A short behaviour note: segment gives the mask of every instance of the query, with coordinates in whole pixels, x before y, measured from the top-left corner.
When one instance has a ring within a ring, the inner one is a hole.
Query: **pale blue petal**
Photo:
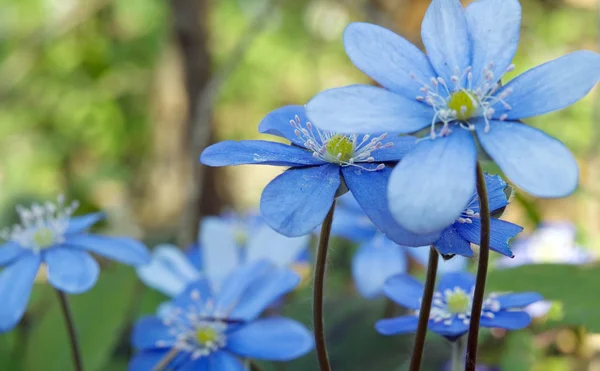
[[[276,266],[282,268],[287,267],[296,262],[298,258],[308,247],[310,240],[310,235],[298,237],[288,237],[278,233],[266,225],[262,225],[258,229],[254,230],[250,236],[245,249],[245,262],[252,262],[262,260],[267,260],[271,262]]]
[[[235,240],[236,236],[234,225],[218,217],[207,217],[201,220],[199,241],[201,248],[200,252],[203,264],[203,271],[206,276],[211,282],[215,288],[219,287],[223,280],[235,270],[240,264],[240,249]]]
[[[479,0],[470,4],[465,10],[472,50],[472,59],[471,63],[473,76],[472,87],[482,86],[486,81],[483,71],[484,68],[491,71],[494,77],[492,83],[498,82],[511,63],[517,49],[521,24],[521,7],[518,0]],[[491,61],[494,64],[490,67]]]
[[[351,23],[345,30],[343,38],[345,50],[355,66],[381,85],[394,92],[413,99],[417,96],[422,94],[419,90],[422,86],[423,82],[427,82],[436,75],[428,60],[427,56],[407,40],[391,31],[377,25],[366,23]]]
[[[338,201],[334,215],[334,219],[331,232],[332,236],[339,236],[354,242],[364,241],[373,237],[377,231],[376,228],[366,214],[362,211],[358,213],[353,212],[342,206],[338,199]],[[343,198],[347,196],[353,197],[351,193],[350,193],[341,197]]]
[[[416,100],[416,96],[412,98],[402,96],[377,87],[365,85],[354,85],[327,90],[316,95],[306,106],[308,117],[322,129],[342,133],[358,133],[391,132],[403,134],[415,132],[431,124],[434,112],[432,108]]]
[[[266,275],[271,273],[276,270],[271,263],[264,261],[246,264],[239,267],[229,275],[222,285],[216,296],[214,306],[217,314],[229,314],[240,302],[240,298],[251,285]]]
[[[416,331],[418,324],[418,316],[403,316],[398,318],[386,319],[380,320],[376,322],[375,327],[378,332],[383,335],[392,335],[412,333]]]
[[[8,265],[23,254],[27,252],[27,250],[23,249],[20,245],[14,242],[10,241],[0,245],[0,267]]]
[[[387,194],[388,181],[392,170],[387,167],[381,170],[371,172],[362,170],[352,167],[345,167],[342,170],[346,184],[364,211],[379,230],[383,232],[388,238],[398,244],[406,246],[420,246],[432,243],[439,238],[439,233],[420,234],[412,233],[396,223],[390,212],[388,207]]]
[[[275,110],[266,115],[260,123],[258,129],[260,133],[270,134],[284,138],[296,145],[305,148],[304,141],[295,134],[295,129],[290,122],[294,121],[296,116],[297,116],[302,126],[306,128],[306,124],[309,120],[306,116],[304,106],[296,105],[288,105]]]
[[[481,124],[476,126],[479,140],[485,150],[514,184],[529,193],[538,197],[563,197],[568,195],[576,189],[578,182],[579,170],[575,159],[566,146],[558,140],[547,135],[541,131],[521,123],[490,121],[491,130],[486,134]]]
[[[490,221],[490,249],[511,258],[513,254],[508,243],[510,239],[514,238],[519,233],[524,229],[521,226],[502,220],[492,218]],[[477,245],[480,245],[481,224],[479,219],[473,218],[471,224],[465,223],[455,223],[456,230],[467,240]]]
[[[585,96],[596,84],[600,79],[600,55],[590,51],[577,51],[541,65],[526,72],[511,81],[498,91],[496,95],[500,95],[508,89],[512,92],[503,100],[510,106],[509,110],[501,104],[494,105],[495,113],[494,118],[498,118],[505,113],[509,120],[518,120],[562,109],[576,102]]]
[[[415,278],[407,274],[401,274],[388,279],[385,283],[384,288],[385,295],[395,302],[407,308],[416,310],[420,308],[420,301],[422,297],[424,288],[423,284]]]
[[[149,371],[153,369],[162,359],[168,355],[169,350],[156,350],[152,351],[147,351],[139,352],[133,356],[130,362],[128,367],[128,371]]]
[[[471,53],[467,23],[462,6],[458,0],[433,0],[426,13],[422,23],[421,36],[431,63],[438,74],[441,77],[450,85],[452,76],[457,74],[456,70],[458,69],[459,76],[470,65],[471,59]]]
[[[454,254],[463,256],[472,257],[473,256],[473,252],[468,241],[461,235],[458,232],[454,227],[455,226],[450,226],[443,231],[441,236],[439,240],[434,243],[434,245],[438,251],[442,254],[446,255],[450,255]]]
[[[352,259],[352,273],[357,289],[362,296],[368,298],[373,298],[379,295],[383,292],[383,287],[387,279],[397,274],[406,272],[407,268],[407,261],[404,250],[402,247],[395,244],[382,235],[379,235],[370,241],[362,244]]]
[[[531,322],[531,318],[528,313],[521,311],[508,312],[506,311],[503,311],[494,313],[494,318],[490,318],[486,316],[482,316],[481,321],[481,326],[491,328],[502,328],[508,330],[518,330],[527,327]]]
[[[393,145],[389,148],[384,148],[370,152],[375,162],[399,161],[410,151],[416,146],[417,138],[412,136],[402,136],[393,133],[388,135],[388,137],[382,141],[382,144],[387,145]],[[375,138],[375,135],[370,136]]]
[[[98,279],[99,271],[98,263],[85,251],[78,250],[73,248],[63,247],[55,247],[44,251],[44,260],[47,266],[47,274],[49,283],[57,289],[66,293],[73,294],[77,294],[85,292],[92,288]]]
[[[415,149],[406,155],[392,173],[389,184],[388,195],[391,213],[398,223],[410,231],[417,233],[428,233],[440,231],[453,223],[462,213],[475,192],[475,182],[476,148],[470,132],[460,129],[455,129],[449,137],[441,137],[434,140],[426,139],[420,142]]]
[[[191,302],[193,302],[195,306],[204,307],[209,303],[213,301],[213,292],[209,282],[206,278],[203,277],[189,284],[184,291],[175,297],[172,302],[162,303],[159,309],[159,316],[163,316],[164,314],[168,314],[168,310],[173,309],[176,307],[184,308],[188,308]]]
[[[163,320],[153,316],[148,316],[140,319],[136,322],[132,331],[131,339],[131,343],[134,348],[142,350],[148,350],[158,348],[167,348],[172,346],[175,344],[176,340],[175,336],[170,332],[170,328],[164,324]]]
[[[28,253],[0,271],[0,304],[0,333],[11,330],[20,320],[25,312],[33,284],[41,262],[39,254]]]
[[[527,292],[523,293],[513,293],[509,294],[501,295],[495,298],[499,303],[501,309],[523,308],[529,305],[543,300],[542,295],[534,292]]]
[[[423,266],[427,266],[429,260],[430,246],[419,246],[421,247],[406,248],[407,253],[419,264]]]
[[[137,266],[150,263],[151,258],[150,254],[144,244],[134,239],[126,237],[117,237],[88,234],[76,235],[67,236],[65,244],[71,247],[80,248],[90,251],[94,253],[128,265]]]
[[[466,272],[451,272],[446,274],[441,277],[436,289],[437,292],[443,292],[447,290],[452,290],[457,287],[468,293],[470,293],[475,285],[475,277],[473,274]]]
[[[309,233],[322,223],[332,204],[340,183],[339,165],[332,164],[322,166],[287,170],[272,181],[266,186],[262,194],[260,208],[265,220],[273,229],[282,234],[291,237],[301,236]]]
[[[143,283],[171,297],[175,296],[182,292],[188,284],[196,280],[200,277],[200,273],[191,263],[186,255],[174,245],[159,245],[154,250],[152,254],[152,259],[150,263],[137,268],[137,273]]]
[[[269,318],[255,321],[229,334],[227,341],[227,348],[231,351],[241,356],[256,359],[276,361],[288,361],[299,357],[309,352],[313,347],[313,341],[311,333],[301,324],[295,321],[284,318]]]
[[[448,273],[455,272],[463,271],[467,269],[468,263],[468,258],[460,256],[454,256],[452,259],[446,260],[440,259],[438,267],[438,275],[444,275]]]
[[[218,351],[210,356],[208,359],[208,368],[205,369],[196,367],[192,367],[180,370],[183,371],[246,371],[246,368],[242,362],[238,358],[231,354],[227,352],[223,351]]]
[[[69,224],[65,234],[71,234],[83,232],[88,229],[96,223],[105,218],[105,214],[102,212],[98,212],[94,213],[88,214],[87,215],[71,217],[69,221]]]
[[[202,153],[199,161],[205,165],[217,167],[235,165],[253,164],[283,166],[301,166],[322,164],[323,161],[314,157],[311,151],[285,144],[275,142],[256,140],[246,140],[242,141],[223,141],[212,145],[206,148]]]

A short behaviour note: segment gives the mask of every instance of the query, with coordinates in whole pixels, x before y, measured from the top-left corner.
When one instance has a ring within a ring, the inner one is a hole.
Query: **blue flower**
[[[347,187],[372,221],[391,239],[404,245],[419,246],[433,241],[440,234],[420,235],[409,233],[393,221],[387,205],[387,185],[391,170],[385,163],[399,161],[408,150],[415,146],[415,138],[384,134],[364,135],[353,134],[345,135],[322,131],[307,121],[303,106],[287,106],[278,109],[267,115],[260,124],[258,131],[282,137],[290,141],[291,145],[273,142],[256,140],[220,142],[207,148],[201,155],[201,162],[210,166],[220,166],[250,164],[285,166],[290,167],[267,185],[262,194],[260,208],[267,223],[278,232],[287,236],[301,236],[309,233],[322,223],[336,196]]]
[[[145,317],[138,321],[133,330],[132,345],[139,350],[130,363],[129,371],[149,371],[172,351],[178,352],[167,368],[179,370],[212,371],[245,371],[244,359],[248,358],[277,361],[286,361],[302,356],[313,348],[312,336],[304,326],[293,320],[280,317],[258,318],[264,309],[297,286],[301,278],[290,270],[276,269],[265,261],[242,266],[229,275],[218,293],[214,293],[206,279],[201,278],[190,285],[173,300],[167,311],[160,312],[160,316]]]
[[[0,265],[3,269],[0,274],[0,332],[7,331],[14,327],[20,320],[25,312],[33,284],[42,263],[47,267],[47,281],[57,289],[65,293],[74,294],[85,292],[93,287],[99,275],[99,267],[96,261],[90,256],[90,252],[130,265],[140,265],[148,262],[150,257],[144,245],[133,239],[122,237],[110,237],[91,234],[86,231],[103,217],[103,213],[96,213],[75,217],[71,216],[79,205],[75,202],[65,206],[63,197],[59,197],[56,204],[48,202],[43,205],[35,204],[29,209],[20,206],[16,207],[22,223],[3,231],[0,235],[7,242],[0,246]]]
[[[257,215],[242,216],[234,214],[229,214],[222,217],[206,217],[201,221],[198,245],[193,246],[186,255],[178,247],[170,245],[161,245],[154,249],[151,263],[138,268],[138,275],[144,283],[172,297],[178,295],[191,283],[203,276],[207,279],[213,290],[218,290],[226,278],[244,264],[265,260],[280,268],[290,268],[306,252],[310,241],[310,235],[298,237],[286,237],[276,232],[264,223],[263,219]]]
[[[430,136],[420,141],[414,150],[407,154],[391,176],[389,191],[390,209],[398,222],[412,232],[428,233],[445,227],[457,218],[474,192],[477,151],[472,132],[476,135],[481,146],[514,184],[533,195],[541,197],[563,197],[574,191],[578,181],[578,169],[575,159],[562,143],[539,130],[523,124],[521,120],[567,107],[585,96],[600,78],[600,55],[589,51],[578,51],[532,69],[503,85],[499,80],[514,67],[511,63],[517,47],[520,32],[521,8],[518,0],[478,0],[463,9],[459,0],[433,0],[422,22],[422,39],[427,51],[427,55],[403,38],[379,26],[363,23],[350,23],[344,34],[345,50],[354,64],[383,87],[356,85],[329,90],[319,94],[307,106],[307,116],[323,129],[343,132],[384,131],[403,133],[413,133],[430,126]]]
[[[333,235],[341,236],[359,244],[359,247],[352,260],[352,274],[358,291],[364,298],[374,298],[383,293],[383,288],[387,279],[393,276],[407,271],[409,255],[422,265],[427,265],[429,253],[429,245],[415,248],[398,245],[383,235],[370,220],[351,195],[344,195],[339,199],[333,222],[332,231]],[[458,256],[448,260],[444,260],[439,263],[438,271],[439,275],[448,272],[463,270],[467,264],[467,259]]]
[[[444,275],[439,282],[435,293],[429,320],[429,329],[452,341],[467,333],[469,325],[471,306],[475,281],[475,276],[465,272],[457,272]],[[528,326],[531,321],[531,316],[520,309],[530,304],[542,300],[541,294],[535,293],[509,293],[507,294],[491,294],[484,300],[481,318],[481,326],[491,328],[501,328],[509,330],[517,330]],[[384,290],[385,294],[395,302],[414,311],[411,315],[381,320],[376,323],[376,330],[384,335],[391,335],[409,333],[416,331],[418,319],[418,313],[424,288],[422,283],[408,275],[398,275],[387,281]]]

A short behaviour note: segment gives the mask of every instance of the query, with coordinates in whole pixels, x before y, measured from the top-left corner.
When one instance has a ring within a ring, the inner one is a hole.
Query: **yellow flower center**
[[[327,141],[326,145],[326,149],[329,154],[334,157],[343,162],[347,162],[351,159],[354,152],[354,146],[352,141],[347,136],[340,134],[336,134]]]
[[[196,332],[196,338],[197,342],[201,345],[210,347],[218,341],[219,334],[216,330],[210,327],[205,327],[203,328],[199,328]]]
[[[36,244],[38,246],[42,249],[47,248],[53,245],[55,240],[55,234],[51,228],[45,227],[41,227],[34,232],[33,240]]]
[[[474,94],[468,91],[464,90],[460,90],[451,94],[447,105],[449,109],[451,109],[456,112],[456,116],[458,120],[466,120],[474,116],[477,112],[478,108],[478,104]]]
[[[469,296],[464,292],[460,291],[458,292],[454,292],[446,296],[447,307],[448,311],[455,314],[464,313],[468,311],[470,307],[470,303]]]

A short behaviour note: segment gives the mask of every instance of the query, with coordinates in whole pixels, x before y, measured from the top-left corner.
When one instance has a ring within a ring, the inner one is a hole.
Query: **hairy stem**
[[[56,291],[58,295],[59,300],[64,317],[68,332],[73,362],[74,367],[75,371],[83,371],[83,366],[80,349],[79,347],[75,325],[70,311],[66,294],[61,291],[57,289]]]

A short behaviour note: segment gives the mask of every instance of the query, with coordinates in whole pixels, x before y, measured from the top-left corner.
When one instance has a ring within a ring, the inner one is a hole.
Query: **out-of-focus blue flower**
[[[249,215],[243,216],[231,213],[219,217],[207,217],[202,220],[197,244],[191,248],[187,255],[175,246],[169,245],[161,245],[154,250],[151,263],[138,269],[138,274],[144,283],[170,296],[175,296],[179,294],[192,282],[198,279],[202,275],[207,278],[213,290],[218,290],[225,278],[237,269],[243,264],[265,260],[280,268],[287,268],[296,262],[307,250],[310,239],[309,235],[298,237],[286,237],[276,232],[267,225],[259,215]]]
[[[297,286],[301,278],[288,269],[277,269],[268,262],[263,261],[240,266],[227,277],[218,293],[214,293],[208,280],[201,278],[192,283],[172,301],[167,310],[161,311],[160,316],[144,317],[136,323],[132,336],[132,344],[138,351],[128,366],[130,371],[150,371],[173,350],[179,352],[168,365],[167,369],[203,371],[246,371],[245,358],[278,361],[287,361],[301,356],[312,350],[313,342],[310,332],[301,324],[290,319],[280,317],[258,318],[267,307]]]
[[[475,371],[500,371],[502,370],[498,367],[483,365],[477,365]],[[451,362],[447,362],[442,369],[442,371],[454,371],[452,368]]]
[[[95,213],[76,217],[72,216],[78,206],[77,201],[65,206],[64,197],[59,197],[57,203],[33,204],[30,210],[19,205],[16,209],[22,222],[11,229],[5,229],[0,235],[7,242],[0,246],[0,291],[0,332],[7,331],[14,327],[24,314],[35,278],[42,263],[47,267],[47,281],[56,289],[69,294],[76,294],[84,292],[92,288],[97,280],[99,273],[99,266],[89,253],[90,252],[130,265],[136,266],[149,262],[150,256],[143,244],[130,238],[101,236],[86,232],[90,227],[104,217],[102,213]]]
[[[452,341],[463,335],[468,331],[475,279],[474,275],[464,272],[454,272],[442,276],[437,286],[437,290],[434,295],[428,328]],[[390,335],[409,333],[414,332],[417,327],[419,309],[424,288],[422,283],[408,275],[403,274],[391,278],[385,283],[384,292],[389,298],[401,305],[415,311],[413,315],[381,320],[376,323],[376,328],[381,334]],[[523,328],[529,325],[532,318],[520,308],[543,299],[539,293],[510,293],[501,295],[491,294],[484,300],[480,326],[492,328],[501,328],[509,330],[515,330]]]
[[[385,281],[395,275],[406,272],[408,267],[408,255],[422,265],[427,265],[429,253],[429,245],[415,248],[398,245],[383,235],[369,219],[353,197],[349,194],[340,197],[334,217],[332,229],[332,235],[341,236],[359,244],[359,247],[352,260],[352,273],[358,291],[363,297],[372,298],[382,294]],[[467,262],[465,258],[458,256],[448,260],[440,260],[438,270],[438,274],[465,269]]]
[[[340,134],[322,131],[307,120],[303,106],[286,106],[269,113],[260,124],[259,131],[285,138],[290,141],[290,145],[273,142],[256,140],[220,142],[209,147],[203,152],[200,159],[202,163],[211,166],[254,164],[285,166],[290,167],[267,185],[262,194],[260,208],[267,223],[278,232],[288,236],[301,236],[309,233],[322,223],[336,196],[347,187],[374,224],[391,239],[404,245],[417,246],[427,244],[436,239],[440,234],[419,235],[408,232],[394,221],[388,209],[387,194],[388,180],[392,170],[385,164],[398,162],[416,143],[413,137],[383,134]]]
[[[478,0],[463,9],[459,0],[433,0],[426,13],[422,25],[422,39],[427,51],[426,55],[405,39],[382,27],[365,23],[351,23],[344,32],[344,48],[354,64],[382,86],[353,85],[321,92],[307,104],[307,116],[323,129],[341,132],[384,132],[413,133],[431,126],[430,135],[416,146],[395,169],[390,179],[389,196],[391,212],[401,225],[414,232],[427,233],[444,228],[458,217],[474,192],[477,151],[472,133],[476,134],[480,144],[513,183],[527,192],[539,197],[563,197],[574,191],[578,182],[578,168],[574,157],[561,142],[532,127],[523,124],[521,120],[567,107],[585,96],[600,79],[600,55],[590,51],[578,51],[532,69],[502,85],[500,79],[515,67],[511,63],[517,48],[520,33],[521,9],[518,0]]]

